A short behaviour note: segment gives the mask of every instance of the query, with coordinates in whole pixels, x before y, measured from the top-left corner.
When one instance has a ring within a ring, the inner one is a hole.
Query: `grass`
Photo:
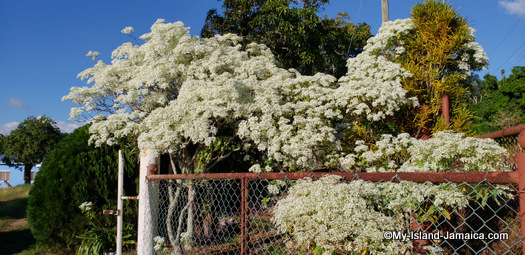
[[[0,189],[0,254],[17,254],[29,248],[36,242],[29,229],[26,214],[26,209],[29,191],[31,187],[30,185],[21,185],[12,188]]]
[[[0,189],[0,202],[4,201],[17,199],[20,198],[27,198],[29,193],[30,187],[32,187],[28,184],[24,184],[26,185],[22,185],[16,186],[12,188],[6,188]]]

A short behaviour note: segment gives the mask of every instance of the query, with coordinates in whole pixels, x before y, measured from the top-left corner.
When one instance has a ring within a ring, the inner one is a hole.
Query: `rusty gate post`
[[[448,125],[450,124],[450,114],[449,99],[448,95],[443,95],[442,98],[442,114],[445,119],[445,124]]]
[[[516,154],[517,164],[517,168],[519,179],[519,192],[518,190],[519,197],[519,201],[520,209],[519,213],[521,229],[522,253],[525,255],[525,210],[525,160],[525,153],[521,152]],[[518,142],[521,148],[525,150],[525,129],[519,133]]]
[[[240,226],[241,236],[241,254],[243,255],[247,255],[249,250],[248,249],[248,243],[247,226],[248,218],[247,216],[248,212],[247,208],[248,200],[248,180],[246,177],[242,177],[240,181],[241,181],[241,222]]]

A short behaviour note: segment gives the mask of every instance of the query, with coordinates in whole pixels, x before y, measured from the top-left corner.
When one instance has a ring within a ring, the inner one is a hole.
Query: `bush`
[[[87,144],[90,136],[88,125],[76,130],[59,142],[47,156],[40,169],[29,195],[27,214],[31,231],[39,244],[52,245],[59,245],[68,249],[78,249],[85,237],[93,237],[92,233],[97,233],[96,239],[101,242],[104,249],[113,249],[115,240],[116,217],[102,215],[102,209],[116,209],[117,195],[118,147],[102,146],[97,148]],[[137,156],[129,150],[125,150],[125,162],[124,193],[131,195],[137,194],[139,167]],[[137,214],[136,201],[125,203],[124,214],[124,229],[129,231],[133,236]],[[92,212],[89,213],[78,207],[85,202],[92,202]]]

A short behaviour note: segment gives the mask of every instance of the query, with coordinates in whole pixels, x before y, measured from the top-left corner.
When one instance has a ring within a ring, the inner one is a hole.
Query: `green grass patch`
[[[35,243],[35,239],[30,232],[26,217],[26,210],[29,191],[32,185],[22,185],[11,188],[0,189],[0,254],[16,254],[25,250]]]
[[[21,185],[10,188],[6,188],[0,189],[0,201],[4,201],[17,199],[22,198],[27,198],[30,190],[31,186],[30,184],[24,184],[26,185]]]

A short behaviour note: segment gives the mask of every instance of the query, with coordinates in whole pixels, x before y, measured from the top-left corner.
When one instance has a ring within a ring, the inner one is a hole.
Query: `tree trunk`
[[[178,204],[181,192],[180,187],[180,182],[182,181],[176,180],[176,188],[175,195],[172,187],[173,181],[170,179],[168,188],[169,196],[169,204],[167,217],[166,222],[169,240],[171,244],[174,248],[174,254],[181,254],[179,238],[177,238],[177,235],[180,235],[180,230],[179,228],[175,234],[173,231],[173,215],[175,211],[176,205]]]
[[[190,183],[188,187],[188,210],[187,225],[187,229],[186,231],[188,239],[184,244],[184,248],[187,250],[191,250],[192,248],[192,242],[194,238],[194,204],[195,190],[195,186],[194,188],[195,183],[191,182]]]
[[[25,164],[24,167],[24,183],[26,184],[30,184],[31,182],[31,170],[33,166],[33,164]]]

